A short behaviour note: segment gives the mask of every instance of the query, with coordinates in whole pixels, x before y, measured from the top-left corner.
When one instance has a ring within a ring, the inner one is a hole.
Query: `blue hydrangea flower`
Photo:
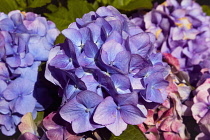
[[[36,84],[38,75],[38,68],[42,61],[46,61],[48,59],[49,51],[53,46],[55,40],[59,33],[58,29],[55,26],[55,24],[36,14],[29,12],[27,13],[16,10],[12,11],[7,15],[3,13],[0,13],[0,79],[0,112],[1,120],[0,124],[1,130],[3,134],[9,136],[13,135],[16,131],[16,127],[19,123],[22,116],[28,112],[32,112],[34,119],[36,116],[36,112],[44,110],[45,105],[42,106],[40,98]],[[37,88],[35,92],[34,88]]]
[[[60,91],[59,95],[62,96],[62,103],[60,113],[61,117],[72,125],[72,128],[75,133],[81,133],[101,127],[106,127],[116,135],[120,135],[126,128],[128,124],[136,125],[143,122],[147,113],[145,106],[152,104],[156,105],[162,103],[166,98],[165,94],[165,89],[168,83],[164,80],[170,71],[166,64],[162,62],[162,55],[156,51],[153,45],[155,41],[155,36],[151,33],[144,32],[140,27],[132,23],[130,19],[111,6],[101,7],[95,12],[91,12],[86,14],[75,22],[70,24],[68,28],[63,30],[62,33],[66,38],[65,42],[57,45],[49,51],[50,52],[45,73],[45,77],[54,84],[60,86]],[[150,87],[154,87],[154,89],[149,90]],[[96,101],[92,99],[97,97]],[[131,102],[130,98],[134,99]]]
[[[60,112],[61,117],[65,120],[72,123],[72,128],[75,133],[80,133],[85,132],[90,130],[94,130],[96,128],[101,126],[96,124],[92,121],[93,114],[97,105],[103,100],[103,98],[94,92],[86,90],[81,92],[77,95],[77,96],[64,105],[61,109]]]
[[[210,22],[210,17],[205,14],[202,10],[201,6],[192,0],[184,0],[180,1],[172,0],[166,0],[165,2],[157,6],[151,11],[144,15],[143,20],[144,22],[139,23],[139,17],[132,19],[132,22],[139,26],[144,26],[147,32],[151,32],[155,35],[156,39],[154,46],[159,49],[163,53],[170,53],[179,60],[180,70],[191,72],[195,70],[195,66],[198,65],[202,68],[209,68],[208,62],[209,58],[209,51],[208,47],[210,43],[209,39],[210,27],[209,20]]]
[[[95,115],[94,113],[93,119],[95,122],[106,126],[114,135],[118,136],[127,128],[127,124],[131,124],[134,125],[143,123],[146,118],[141,110],[137,107],[138,101],[138,97],[137,93],[127,93],[129,94],[124,94],[116,95],[118,96],[113,99],[111,96],[106,97],[99,105],[96,110]]]

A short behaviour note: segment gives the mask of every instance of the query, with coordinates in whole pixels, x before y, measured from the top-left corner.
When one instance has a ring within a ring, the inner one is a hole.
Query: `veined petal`
[[[122,105],[124,106],[120,106],[120,112],[121,116],[125,123],[135,125],[143,123],[146,119],[146,117],[138,107],[133,105]]]
[[[127,125],[123,120],[121,116],[119,111],[117,111],[116,116],[116,121],[115,119],[114,123],[106,125],[106,128],[110,130],[115,136],[119,136],[127,127]]]
[[[75,46],[80,46],[82,42],[82,37],[81,33],[77,30],[72,28],[66,28],[68,29],[64,29],[62,32],[62,34],[73,42],[73,44],[77,45]]]
[[[65,120],[70,123],[75,120],[79,118],[80,117],[85,116],[88,114],[85,111],[86,107],[83,105],[77,102],[76,98],[73,98],[73,99],[67,102],[61,109],[59,113],[60,113],[61,117]]]
[[[94,122],[98,123],[99,124],[106,125],[114,123],[117,118],[117,106],[114,101],[112,97],[109,96],[107,97],[100,103],[96,109],[96,110],[93,117]]]
[[[103,99],[103,98],[96,93],[92,91],[86,90],[84,91],[83,91],[79,93],[78,94],[76,97],[77,101],[85,106],[90,109],[91,108],[93,108],[97,106]]]

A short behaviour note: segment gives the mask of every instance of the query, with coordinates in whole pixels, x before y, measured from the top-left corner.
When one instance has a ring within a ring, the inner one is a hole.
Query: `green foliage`
[[[18,5],[15,0],[1,0],[0,5],[1,12],[3,12],[7,14],[9,12],[13,10],[16,10],[21,8],[19,7],[18,6]]]
[[[152,0],[97,0],[100,4],[105,5],[111,5],[115,7],[120,10],[126,11],[130,11],[135,10],[140,8],[147,9],[151,9],[152,7]]]
[[[40,111],[42,112],[37,112],[37,116],[35,120],[34,121],[35,124],[38,125],[39,125],[39,123],[43,120],[44,116],[44,111]]]
[[[0,9],[0,12],[3,12],[7,14],[9,12],[13,10],[29,11],[28,10],[28,9],[41,7],[51,2],[51,0],[1,0],[0,7],[1,11]]]
[[[205,13],[210,16],[210,6],[206,5],[202,5],[202,8]]]
[[[128,125],[127,129],[119,136],[115,136],[112,134],[111,138],[108,140],[146,140],[145,136],[144,135],[140,130],[138,127],[139,126]]]
[[[55,44],[63,43],[65,39],[65,36],[61,34],[59,34],[59,35],[56,39]]]
[[[45,14],[48,18],[50,20],[54,22],[59,30],[62,30],[68,27],[69,24],[75,21],[76,18],[81,18],[84,14],[89,12],[91,11],[95,11],[97,7],[97,5],[93,5],[87,2],[88,1],[80,0],[68,0],[67,2],[67,6],[65,7],[61,6],[61,3],[59,7],[56,7],[56,6],[52,4],[48,6],[48,9],[53,13],[45,13]]]
[[[51,0],[28,0],[28,7],[33,8],[41,7],[51,2]]]

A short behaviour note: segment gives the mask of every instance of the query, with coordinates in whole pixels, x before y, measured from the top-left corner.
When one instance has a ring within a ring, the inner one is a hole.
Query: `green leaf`
[[[142,133],[138,127],[139,126],[128,125],[127,129],[119,136],[115,136],[112,134],[111,138],[108,140],[147,140],[143,133]]]
[[[28,0],[28,7],[33,8],[41,7],[51,2],[51,0]]]
[[[202,5],[202,8],[205,13],[210,16],[210,6],[206,5]]]
[[[61,34],[59,34],[59,35],[56,39],[55,44],[63,43],[65,39],[65,36]]]
[[[152,0],[97,0],[98,2],[103,4],[104,5],[111,5],[120,10],[126,11],[130,11],[142,8],[145,9],[151,9],[152,7]]]
[[[53,12],[51,13],[45,13],[45,14],[48,18],[50,20],[54,22],[59,30],[62,30],[68,27],[68,25],[76,20],[76,18],[81,18],[84,14],[89,12],[91,11],[95,11],[97,7],[98,6],[94,6],[86,1],[82,0],[68,0],[67,3],[67,8],[62,6],[57,7],[53,5],[52,4],[48,6],[48,9]]]
[[[34,123],[38,125],[43,119],[44,117],[44,111],[40,111],[42,112],[37,112],[37,116],[35,120],[34,119]]]
[[[15,0],[1,0],[0,4],[0,8],[1,10],[0,11],[5,13],[6,14],[13,10],[15,10],[20,9],[21,10],[17,3],[16,2]]]

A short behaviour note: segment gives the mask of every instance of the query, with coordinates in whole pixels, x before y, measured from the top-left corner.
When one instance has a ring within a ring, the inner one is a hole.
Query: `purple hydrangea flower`
[[[205,14],[200,6],[195,1],[191,0],[184,0],[180,1],[172,0],[166,0],[165,2],[157,6],[143,17],[144,22],[139,24],[139,17],[132,19],[132,22],[139,26],[144,26],[147,32],[152,32],[156,36],[155,47],[159,49],[163,53],[171,53],[174,57],[178,58],[181,70],[192,71],[195,65],[200,65],[200,67],[209,67],[208,65],[209,55],[209,51],[208,47],[210,43],[209,39],[210,27],[209,20],[210,22],[210,17]]]
[[[68,139],[68,140],[72,139],[76,140],[80,140],[82,136],[78,136],[74,133],[73,133],[70,125],[60,117],[59,113],[53,112],[51,113],[43,119],[43,125],[46,130],[44,135],[42,136],[43,140],[45,136],[50,140],[57,139]]]
[[[167,140],[174,139],[189,139],[190,137],[184,122],[183,116],[190,116],[191,114],[190,107],[187,106],[184,101],[185,101],[190,98],[189,97],[191,90],[192,90],[190,86],[186,84],[187,82],[188,77],[186,73],[180,72],[175,74],[171,73],[167,78],[168,82],[169,80],[169,85],[166,90],[168,94],[166,100],[160,105],[157,108],[149,110],[145,120],[143,124],[138,125],[139,127],[144,133],[148,140],[149,139],[163,139]],[[186,79],[184,78],[182,77],[186,77]]]
[[[114,99],[110,96],[106,97],[99,105],[97,108],[93,117],[93,120],[97,123],[104,125],[115,135],[118,136],[127,128],[127,124],[131,124],[134,125],[142,123],[146,118],[141,110],[137,107],[138,101],[137,93],[130,93],[126,94],[121,94],[116,97],[115,98],[115,102]]]
[[[97,128],[101,126],[96,124],[92,121],[93,113],[94,112],[96,107],[103,99],[102,97],[95,93],[87,90],[80,92],[77,96],[64,105],[61,109],[60,112],[61,117],[65,120],[72,123],[72,128],[75,133],[80,133],[85,132],[91,130],[95,130],[93,129]],[[82,126],[82,130],[81,128]]]
[[[58,29],[55,26],[55,24],[38,15],[34,13],[28,12],[28,13],[17,11],[12,11],[7,15],[3,13],[0,13],[0,67],[0,95],[1,99],[0,104],[0,109],[1,121],[0,125],[2,133],[8,136],[13,135],[16,131],[16,127],[19,123],[22,116],[28,112],[32,112],[35,119],[37,113],[35,112],[43,110],[45,105],[40,105],[40,100],[37,91],[39,90],[34,90],[38,75],[38,68],[42,61],[46,61],[48,59],[49,51],[53,46],[55,40],[59,33]]]
[[[191,111],[192,109],[192,114],[197,123],[206,124],[210,124],[208,123],[209,117],[209,113],[210,113],[209,109],[210,103],[210,95],[208,90],[209,90],[210,81],[209,77],[208,79],[196,89],[196,94],[193,99],[194,103],[192,106]]]
[[[143,122],[147,111],[146,105],[157,104],[161,103],[166,99],[165,90],[168,84],[165,79],[170,71],[167,64],[162,62],[162,55],[156,52],[156,50],[153,46],[156,37],[151,33],[146,33],[139,27],[134,24],[124,15],[111,6],[106,7],[101,7],[95,12],[91,12],[86,14],[75,22],[70,24],[68,28],[63,30],[62,33],[66,38],[64,43],[56,45],[50,52],[45,73],[45,77],[54,84],[59,86],[61,91],[59,94],[62,98],[62,103],[60,113],[61,117],[72,125],[72,128],[75,133],[81,133],[101,127],[106,127],[116,135],[120,135],[126,128],[128,123],[135,125]],[[130,96],[136,99],[127,101],[125,100]],[[155,87],[151,95],[149,88]],[[161,87],[157,88],[159,82]],[[93,100],[97,96],[97,101]],[[89,113],[84,112],[89,109]],[[88,97],[89,93],[93,96]],[[78,127],[83,125],[82,129]],[[152,85],[149,84],[153,80]],[[88,108],[90,105],[92,108]],[[113,119],[107,119],[111,117]],[[130,120],[136,120],[133,122]]]

